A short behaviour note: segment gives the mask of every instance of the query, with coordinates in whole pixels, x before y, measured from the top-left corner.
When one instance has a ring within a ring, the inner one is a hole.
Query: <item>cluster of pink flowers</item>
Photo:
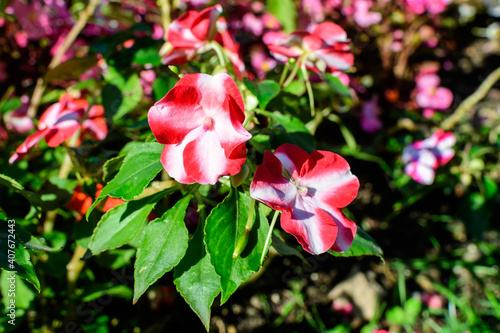
[[[414,93],[416,102],[423,110],[424,117],[429,118],[433,116],[436,110],[443,111],[449,108],[453,100],[453,93],[447,88],[440,86],[440,78],[437,74],[437,70],[433,68],[428,68],[423,70],[415,77],[416,85]]]
[[[77,99],[69,94],[63,94],[59,101],[48,108],[42,115],[38,124],[38,130],[34,133],[27,137],[25,141],[17,148],[15,153],[10,157],[9,162],[12,164],[27,154],[29,150],[41,140],[44,139],[49,147],[55,147],[61,144],[74,135],[80,130],[80,141],[86,134],[96,140],[104,140],[107,134],[107,127],[104,114],[104,108],[100,105],[93,105],[92,108],[86,99]]]
[[[402,161],[406,166],[404,171],[416,181],[422,184],[428,185],[433,183],[435,176],[436,169],[440,166],[445,164],[453,158],[455,152],[452,147],[455,145],[456,139],[452,132],[445,132],[442,130],[438,130],[427,139],[415,142],[404,148],[402,155]]]
[[[426,12],[430,14],[435,15],[439,14],[446,10],[447,6],[451,3],[451,0],[405,0],[406,7],[411,11],[416,14],[422,14]]]

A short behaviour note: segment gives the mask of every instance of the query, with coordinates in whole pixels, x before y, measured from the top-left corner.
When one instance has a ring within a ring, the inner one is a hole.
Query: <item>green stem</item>
[[[282,86],[285,79],[286,75],[288,72],[290,66],[290,62],[288,60],[285,64],[284,68],[279,81],[279,86]]]
[[[475,92],[465,99],[454,112],[446,119],[445,119],[441,125],[441,128],[445,131],[451,130],[460,120],[464,119],[468,111],[482,99],[484,98],[491,88],[500,78],[500,67],[498,67],[485,79]]]
[[[161,15],[161,24],[164,31],[164,35],[163,36],[164,40],[167,40],[169,26],[170,24],[170,17],[171,9],[170,4],[168,0],[157,0],[157,4],[160,9]]]
[[[276,210],[272,220],[268,234],[266,238],[264,246],[263,251],[261,258],[261,265],[263,264],[264,260],[269,248],[271,239],[272,233],[278,217],[280,213],[280,211]]]
[[[341,132],[347,145],[350,149],[357,150],[357,145],[356,141],[354,137],[347,127],[343,124],[342,120],[335,114],[332,113],[328,115],[328,120],[329,120],[338,124]]]
[[[218,43],[214,41],[213,41],[209,43],[208,44],[209,48],[215,51],[217,55],[219,62],[222,67],[226,67],[226,63],[224,55]]]
[[[282,87],[284,88],[288,86],[293,80],[295,78],[299,68],[300,68],[300,64],[302,61],[304,55],[301,55],[297,60],[294,67],[293,68],[291,73],[290,74],[290,75],[283,84]]]
[[[307,71],[306,66],[305,68],[305,63],[302,63],[300,68],[303,74],[307,92],[308,93],[309,101],[311,112],[311,116],[314,117],[315,115],[314,95]]]

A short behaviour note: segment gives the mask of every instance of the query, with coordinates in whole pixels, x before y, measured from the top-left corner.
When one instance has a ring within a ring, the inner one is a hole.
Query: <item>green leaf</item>
[[[130,241],[136,236],[148,215],[159,200],[172,191],[172,189],[168,189],[157,193],[139,200],[126,202],[120,205],[115,207],[104,214],[95,229],[88,247],[94,255],[107,250],[117,248]]]
[[[358,225],[357,229],[357,233],[350,248],[343,253],[336,252],[332,251],[328,251],[331,255],[339,257],[346,257],[361,256],[368,255],[377,256],[384,261],[383,252],[379,245],[375,241],[375,240],[362,229]]]
[[[150,182],[163,168],[160,160],[163,147],[161,144],[154,142],[143,143],[134,147],[124,159],[119,171],[116,175],[102,190],[99,196],[88,210],[86,216],[88,218],[95,207],[105,198],[109,196],[126,200],[132,200],[140,195],[144,189]]]
[[[206,235],[205,240],[212,263],[217,273],[221,278],[221,288],[222,292],[221,303],[225,303],[233,292],[237,289],[240,284],[246,280],[255,272],[260,268],[260,261],[261,255],[264,249],[264,244],[269,228],[266,217],[256,208],[255,221],[252,229],[250,232],[247,245],[241,254],[235,258],[232,257],[236,247],[236,242],[244,232],[245,227],[250,211],[251,198],[246,194],[232,189],[229,195],[225,198],[223,202],[213,209],[207,220],[205,231]]]
[[[207,252],[203,241],[204,233],[204,220],[199,225],[193,237],[189,242],[189,246],[182,260],[174,269],[174,282],[178,291],[189,305],[202,321],[207,331],[209,330],[210,318],[210,309],[216,296],[220,293],[221,289],[220,284],[220,279],[211,263],[210,256]]]
[[[129,300],[132,298],[133,293],[130,287],[129,287],[125,285],[116,285],[118,286],[114,286],[96,291],[91,292],[82,297],[82,301],[85,302],[89,302],[96,299],[106,295],[124,298],[124,299]]]
[[[274,235],[272,235],[272,245],[276,250],[279,253],[283,255],[292,255],[296,256],[302,260],[302,261],[306,262],[304,257],[303,256],[299,251],[292,247],[288,245],[282,240],[278,237]]]
[[[297,117],[293,117],[289,115],[285,115],[274,112],[260,111],[258,112],[274,120],[275,124],[273,128],[275,135],[272,145],[276,147],[284,143],[292,143],[304,149],[309,153],[315,150],[315,146],[314,139],[309,130],[305,126]]]
[[[0,248],[3,249],[0,253],[0,267],[17,275],[34,285],[37,290],[40,291],[40,283],[30,260],[30,254],[18,240],[15,232],[17,228],[16,224],[10,224],[3,220],[0,220]],[[7,221],[13,221],[12,219]]]
[[[38,196],[31,192],[25,190],[24,187],[15,180],[10,177],[3,174],[0,174],[0,185],[3,185],[13,190],[17,193],[24,197],[34,206],[40,208],[42,204],[41,200]]]
[[[105,74],[105,79],[108,83],[103,87],[102,94],[102,103],[106,113],[110,117],[115,121],[120,119],[135,108],[141,99],[143,94],[142,87],[140,83],[139,76],[135,73],[127,77],[121,76],[113,67],[109,67],[109,73]]]
[[[144,236],[137,250],[134,273],[134,296],[133,303],[136,303],[139,298],[147,289],[151,285],[164,275],[167,272],[173,269],[181,260],[185,253],[188,246],[188,233],[184,221],[185,213],[190,200],[192,196],[186,196],[180,200],[160,218],[154,220],[147,225]]]
[[[264,110],[269,102],[280,93],[280,89],[279,85],[275,82],[270,80],[266,80],[261,82],[253,82],[245,78],[244,81],[245,86],[249,89],[251,93],[257,97],[259,104],[260,108]]]
[[[116,174],[120,169],[126,156],[122,155],[123,156],[117,156],[106,161],[104,165],[103,166],[103,178],[104,182],[109,182]]]
[[[9,111],[14,110],[18,108],[22,105],[22,103],[19,97],[14,97],[7,100],[6,100],[0,104],[0,113],[4,113]]]
[[[49,246],[44,243],[38,239],[22,227],[20,226],[16,226],[16,231],[17,237],[27,250],[34,250],[50,252],[56,251],[60,250],[60,248],[56,249]]]
[[[11,303],[11,299],[13,299],[15,303],[16,308],[23,309],[28,309],[31,303],[34,299],[36,294],[33,291],[21,278],[17,276],[13,273],[7,271],[3,271],[0,275],[0,288],[2,292],[2,299],[3,305],[7,308]],[[15,286],[15,292],[9,292],[12,282]]]
[[[297,10],[294,4],[294,0],[268,0],[266,1],[268,8],[269,12],[273,15],[279,20],[283,27],[283,29],[286,33],[290,33],[296,30]]]
[[[72,58],[60,64],[54,68],[47,71],[45,75],[44,80],[46,83],[50,83],[54,81],[66,81],[70,80],[79,79],[82,74],[88,70],[96,66],[98,61],[96,56],[79,57]]]
[[[328,73],[324,75],[328,84],[334,91],[343,96],[350,96],[350,94],[349,87],[345,86],[339,79],[339,78],[329,73]]]

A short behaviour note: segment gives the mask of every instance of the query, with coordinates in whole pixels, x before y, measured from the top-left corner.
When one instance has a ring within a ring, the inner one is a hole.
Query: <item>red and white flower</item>
[[[433,183],[435,176],[435,171],[438,167],[447,163],[453,157],[455,152],[452,148],[456,142],[455,136],[450,132],[444,132],[442,129],[438,130],[427,139],[415,142],[404,148],[402,155],[402,162],[407,164],[404,171],[416,181],[422,184],[428,185]]]
[[[334,23],[330,22],[318,24],[311,33],[307,31],[296,31],[287,36],[283,33],[270,32],[264,35],[263,40],[275,58],[284,62],[289,58],[298,58],[302,56],[307,68],[315,72],[329,72],[331,73],[348,70],[353,64],[354,58],[348,46],[349,41],[346,33],[341,27]]]
[[[320,254],[329,250],[343,252],[351,246],[357,229],[356,224],[348,219],[343,213],[341,209],[351,203],[357,195],[359,187],[359,180],[350,172],[350,167],[345,159],[338,155],[327,151],[315,151],[309,154],[297,146],[290,144],[283,144],[275,150],[274,154],[266,150],[263,164],[257,167],[250,189],[251,196],[277,210],[283,211],[281,218],[281,226],[287,232],[293,235],[305,250],[313,254]]]
[[[148,115],[149,124],[158,142],[165,145],[161,157],[161,161],[168,174],[181,183],[215,184],[221,175],[234,175],[239,172],[246,158],[246,148],[244,143],[251,138],[251,134],[242,127],[245,117],[243,100],[235,83],[225,72],[212,76],[205,74],[186,74],[163,98],[150,108]]]
[[[87,100],[83,99],[76,99],[69,94],[64,94],[59,101],[48,108],[42,115],[38,124],[38,131],[28,136],[24,143],[19,146],[9,160],[11,164],[23,157],[31,148],[44,138],[49,147],[56,147],[74,135],[77,131],[81,129],[80,140],[86,134],[96,140],[104,140],[107,134],[107,126],[105,121],[104,110],[101,105],[93,105],[89,110],[89,104]]]
[[[169,27],[167,38],[173,48],[168,53],[163,56],[162,61],[164,64],[175,65],[183,64],[192,60],[200,53],[205,52],[204,47],[207,43],[215,38],[217,30],[216,24],[218,16],[222,11],[222,7],[220,4],[207,8],[200,12],[193,11],[189,11],[172,22]]]

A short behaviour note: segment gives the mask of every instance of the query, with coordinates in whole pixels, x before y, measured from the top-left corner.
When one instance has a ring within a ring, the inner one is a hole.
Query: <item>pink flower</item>
[[[369,133],[373,133],[381,129],[382,123],[378,116],[379,111],[378,108],[378,96],[374,95],[370,101],[366,101],[363,105],[361,112],[361,126],[363,130]]]
[[[24,133],[30,131],[35,127],[31,118],[27,116],[27,112],[30,100],[28,96],[24,95],[19,98],[23,104],[16,110],[5,114],[4,119],[7,129],[20,133]]]
[[[451,0],[406,0],[406,5],[408,9],[412,12],[416,14],[422,14],[426,11],[431,14],[438,14],[446,10],[446,8],[451,2]]]
[[[203,48],[207,43],[215,38],[217,30],[216,28],[217,18],[222,11],[221,5],[216,5],[207,8],[200,12],[193,11],[189,11],[172,22],[169,28],[167,37],[168,41],[172,45],[172,49],[163,56],[162,61],[164,64],[177,65],[183,64],[192,60],[199,54],[207,51]]]
[[[422,295],[422,302],[426,304],[431,309],[440,309],[444,306],[443,301],[442,296],[436,293],[430,293],[424,292]]]
[[[287,36],[282,33],[268,32],[263,39],[274,57],[284,62],[289,58],[294,58],[303,57],[307,68],[315,72],[335,72],[347,70],[353,65],[354,59],[353,54],[349,51],[347,35],[345,31],[339,26],[331,22],[320,23],[311,33],[306,31],[296,31]]]
[[[148,95],[147,96],[151,95],[151,94],[153,90],[153,83],[156,78],[156,74],[154,70],[152,69],[148,69],[150,70],[144,70],[140,72],[140,76],[139,80],[141,85],[143,89],[144,95]]]
[[[256,44],[251,48],[250,53],[250,62],[254,71],[257,75],[260,80],[264,79],[265,75],[275,67],[278,62],[274,59],[269,57],[264,47],[260,44]]]
[[[260,201],[277,210],[283,211],[281,218],[281,226],[287,232],[293,235],[305,250],[313,254],[320,254],[329,250],[342,252],[350,247],[355,236],[357,228],[355,223],[346,218],[341,209],[351,203],[356,196],[359,188],[359,181],[350,171],[348,163],[339,155],[326,151],[315,151],[309,154],[297,146],[290,144],[283,144],[275,150],[274,154],[266,150],[263,164],[257,167],[250,189],[250,193],[253,198]]]
[[[443,130],[439,129],[427,139],[415,142],[404,148],[402,155],[402,162],[406,164],[405,172],[416,181],[422,184],[428,185],[433,183],[435,176],[435,171],[438,167],[447,163],[454,155],[454,151],[452,148],[456,142],[455,136],[450,132],[444,132]]]
[[[371,25],[379,23],[382,19],[382,15],[380,13],[374,12],[369,11],[374,4],[372,0],[354,0],[353,4],[354,12],[353,16],[354,20],[359,26],[363,27],[367,27]]]
[[[235,83],[225,72],[212,76],[205,74],[186,74],[163,98],[150,108],[148,115],[148,121],[152,131],[159,143],[165,144],[161,157],[161,161],[166,171],[180,183],[186,183],[215,184],[221,175],[234,175],[239,172],[246,158],[246,148],[244,142],[251,138],[251,134],[246,131],[242,125],[245,118],[243,100]]]
[[[76,99],[72,96],[68,94],[64,94],[59,101],[48,108],[42,115],[38,124],[38,131],[28,137],[16,150],[9,160],[11,164],[23,157],[37,143],[44,138],[49,147],[56,147],[74,135],[77,131],[81,129],[80,139],[86,134],[96,140],[103,140],[107,134],[107,127],[104,116],[104,108],[100,105],[94,105],[89,110],[89,103],[84,99]],[[88,110],[86,120],[85,115],[88,108]]]
[[[416,83],[416,101],[418,105],[424,109],[423,113],[426,118],[431,118],[436,110],[445,110],[450,107],[453,100],[453,94],[448,88],[440,87],[440,79],[438,75],[431,71],[424,71],[415,77]]]

